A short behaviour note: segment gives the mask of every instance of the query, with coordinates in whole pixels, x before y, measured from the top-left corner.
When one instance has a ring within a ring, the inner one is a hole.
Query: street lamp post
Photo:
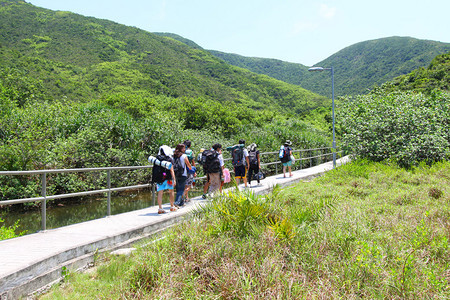
[[[322,71],[327,70],[331,71],[332,89],[332,125],[333,145],[332,143],[333,151],[333,168],[336,168],[336,149],[335,130],[335,112],[334,93],[334,71],[333,67],[328,68],[318,67],[312,67],[307,70],[313,72],[316,71]]]

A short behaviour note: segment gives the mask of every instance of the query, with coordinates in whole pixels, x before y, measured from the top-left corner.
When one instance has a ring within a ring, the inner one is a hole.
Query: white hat
[[[159,150],[158,154],[161,155],[164,153],[167,156],[173,156],[174,152],[173,154],[173,149],[166,145],[162,145],[159,149]]]

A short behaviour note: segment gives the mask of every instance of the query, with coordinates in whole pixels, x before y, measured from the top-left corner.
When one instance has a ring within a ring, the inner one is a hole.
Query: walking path
[[[61,279],[63,270],[73,271],[87,266],[93,262],[99,251],[110,251],[128,246],[135,242],[152,235],[181,220],[198,205],[205,202],[201,197],[195,197],[184,207],[175,212],[158,215],[156,206],[72,225],[36,233],[8,240],[0,241],[0,300],[21,298],[51,283]],[[261,181],[261,185],[249,189],[256,194],[262,194],[270,192],[275,185],[286,186],[302,180],[308,180],[332,169],[332,161],[314,167],[293,172],[293,177],[283,178],[282,174],[269,177]],[[337,165],[345,163],[350,159],[346,157],[337,160]],[[168,211],[169,205],[167,204],[163,207]],[[238,188],[243,189],[242,183]]]

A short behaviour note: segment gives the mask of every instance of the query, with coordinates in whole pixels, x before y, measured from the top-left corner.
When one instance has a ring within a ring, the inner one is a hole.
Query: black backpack
[[[174,158],[174,162],[173,165],[175,177],[179,178],[180,177],[183,175],[184,171],[184,169],[181,162],[181,156],[177,158]]]
[[[151,182],[154,183],[161,184],[166,180],[171,180],[172,178],[170,170],[158,165],[154,164],[152,170],[152,178]],[[171,158],[167,156],[163,155],[159,155],[155,157],[157,158],[156,159],[160,161],[166,161],[173,162]]]
[[[248,155],[250,167],[258,167],[258,159],[257,157],[259,153],[258,149],[253,151],[249,151],[249,153]]]
[[[232,157],[232,165],[235,166],[240,166],[245,164],[244,157],[243,147],[235,147],[232,151],[231,153]]]
[[[205,173],[218,173],[220,170],[220,164],[219,155],[217,151],[209,149],[211,150],[206,150],[202,152],[202,163],[204,167]]]
[[[280,159],[282,163],[288,163],[286,162],[290,161],[290,154],[291,148],[286,146],[285,145],[283,151],[283,155]]]

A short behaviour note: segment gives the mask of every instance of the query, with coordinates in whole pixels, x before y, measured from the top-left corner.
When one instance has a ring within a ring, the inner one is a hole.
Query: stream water
[[[96,197],[86,197],[78,199],[67,200],[57,205],[47,207],[46,216],[46,225],[47,229],[51,229],[100,218],[105,217],[107,213],[107,198],[98,196]],[[111,215],[117,214],[145,208],[153,205],[152,192],[148,189],[130,192],[111,197]],[[27,235],[41,230],[41,212],[40,208],[24,211],[20,210],[0,211],[0,217],[5,220],[4,225],[9,226],[13,225],[16,221],[20,221],[16,233],[26,231]],[[202,193],[201,189],[194,189],[189,192],[190,197],[200,196]],[[163,193],[163,203],[169,203],[169,193]]]

